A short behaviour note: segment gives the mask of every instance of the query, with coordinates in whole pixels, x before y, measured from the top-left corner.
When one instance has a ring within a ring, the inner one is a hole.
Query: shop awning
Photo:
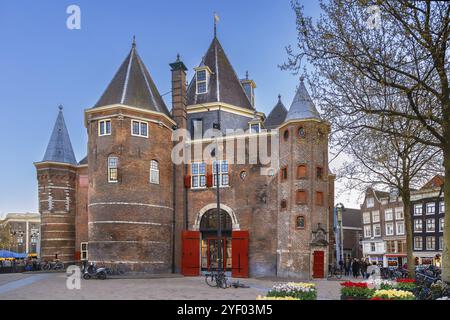
[[[27,255],[25,254],[21,254],[7,250],[0,250],[0,258],[8,258],[23,259],[27,257]]]

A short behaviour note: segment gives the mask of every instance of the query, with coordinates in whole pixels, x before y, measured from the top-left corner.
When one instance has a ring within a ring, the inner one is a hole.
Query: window
[[[99,120],[98,123],[98,132],[99,136],[102,136],[111,135],[111,120]]]
[[[283,199],[281,202],[280,206],[281,208],[281,210],[285,210],[287,207],[287,201]]]
[[[306,204],[307,202],[307,192],[303,190],[297,190],[296,195],[296,203],[299,204]]]
[[[386,241],[386,249],[387,253],[396,253],[397,251],[397,245],[396,241]]]
[[[426,237],[426,249],[429,250],[434,250],[435,248],[435,237],[433,236],[431,237]]]
[[[321,167],[317,167],[316,170],[316,178],[320,180],[324,179],[323,178],[323,168]]]
[[[440,218],[439,221],[439,232],[443,232],[444,230],[444,218]]]
[[[86,242],[82,242],[80,246],[81,250],[80,249],[81,255],[81,260],[87,261],[88,259],[88,243]]]
[[[406,241],[399,241],[397,242],[398,248],[398,252],[401,253],[406,253],[407,249],[406,251]]]
[[[287,167],[285,167],[281,169],[281,180],[286,180],[288,176]]]
[[[422,237],[414,237],[414,249],[417,250],[422,250],[423,246],[423,244]]]
[[[443,236],[439,237],[439,250],[443,250],[443,237],[441,237]]]
[[[305,227],[305,217],[303,216],[297,216],[296,219],[296,228],[299,229],[304,229]]]
[[[366,238],[370,238],[372,236],[371,227],[370,225],[366,225],[365,227],[364,225],[364,235]]]
[[[209,75],[207,70],[205,69],[201,69],[203,70],[197,70],[196,75],[196,94],[205,94],[207,93],[208,83],[208,79]]]
[[[300,127],[298,130],[298,134],[300,138],[305,138],[306,134],[305,135],[305,131],[303,127]]]
[[[423,211],[423,209],[422,204],[417,204],[415,205],[414,206],[414,215],[419,216],[417,215],[422,215]]]
[[[377,237],[381,236],[381,226],[380,224],[377,224],[373,225],[373,231],[374,229],[373,233],[375,237]]]
[[[435,212],[435,203],[427,203],[426,208],[426,212],[427,216],[429,214],[434,214]]]
[[[191,128],[191,135],[193,138],[194,139],[199,139],[203,138],[203,120],[201,119],[193,119],[191,123],[192,123]]]
[[[112,156],[108,158],[108,182],[110,183],[114,183],[118,182],[118,158],[113,156]]]
[[[319,206],[323,206],[324,202],[324,197],[323,192],[316,192],[316,205]]]
[[[375,243],[371,242],[373,243],[370,243],[371,247],[371,252],[376,252],[376,247]]]
[[[441,214],[445,213],[445,204],[444,202],[440,202],[439,211]]]
[[[363,215],[363,223],[366,224],[370,223],[370,212],[364,212]]]
[[[216,172],[216,161],[213,162],[213,181],[214,181],[213,185],[217,187],[217,174],[219,177],[219,186],[221,187],[230,185],[229,184],[229,168],[228,161],[226,160],[220,160],[218,165],[219,169],[218,175]]]
[[[373,211],[372,214],[372,220],[375,224],[375,222],[380,222],[380,216],[379,211]]]
[[[434,232],[435,230],[435,219],[427,219],[426,222],[426,232]]]
[[[392,221],[393,219],[393,210],[391,209],[386,209],[385,212],[385,220],[388,221]]]
[[[414,220],[414,231],[417,232],[422,232],[423,230],[423,221],[421,219],[418,219]]]
[[[391,236],[394,235],[394,226],[393,222],[390,222],[386,223],[386,234],[387,236]]]
[[[303,179],[307,178],[307,166],[305,165],[299,165],[297,168],[297,179]]]
[[[204,188],[206,187],[206,163],[202,162],[200,163],[192,163],[191,166],[191,186],[193,189]]]
[[[289,136],[289,131],[287,128],[284,132],[283,136],[284,138],[284,140],[288,140]]]
[[[158,161],[154,160],[153,159],[150,163],[150,183],[155,184],[159,184],[159,165]]]
[[[148,135],[148,124],[149,123],[136,120],[132,120],[132,136],[146,137],[147,139]]]
[[[367,208],[370,208],[374,207],[374,198],[368,198],[366,204]]]
[[[403,208],[401,207],[397,207],[399,208],[395,208],[395,212],[396,220],[402,220],[404,219]]]
[[[397,235],[404,235],[405,233],[405,225],[403,221],[399,221],[401,222],[396,222],[396,229]]]
[[[253,123],[255,124],[250,124],[250,133],[260,133],[261,129],[260,131],[261,127],[260,129],[260,123],[255,123],[257,124]]]

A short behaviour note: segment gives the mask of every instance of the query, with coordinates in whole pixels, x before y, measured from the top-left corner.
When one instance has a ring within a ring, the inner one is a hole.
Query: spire
[[[169,116],[169,112],[148,71],[137,51],[135,37],[133,37],[132,47],[128,55],[122,64],[95,107],[98,107],[115,104],[121,104],[163,113]]]
[[[282,124],[285,120],[286,116],[288,112],[281,100],[281,96],[279,93],[278,98],[278,102],[272,110],[266,119],[264,124],[265,128],[269,129],[273,129],[277,127]]]
[[[303,76],[300,80],[300,83],[295,96],[288,113],[286,117],[285,121],[293,120],[306,119],[321,119],[320,115],[315,106],[305,86]]]
[[[220,20],[220,19],[217,13],[215,11],[214,14],[214,38],[218,37],[217,36],[217,25]]]
[[[71,164],[76,165],[77,163],[72,147],[70,139],[63,115],[63,108],[61,104],[58,108],[59,108],[59,113],[49,142],[42,162],[50,162],[67,163]]]

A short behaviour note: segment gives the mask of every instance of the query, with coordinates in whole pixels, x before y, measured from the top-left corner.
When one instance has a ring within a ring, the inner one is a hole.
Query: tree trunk
[[[443,148],[444,164],[445,171],[444,186],[444,198],[445,206],[444,225],[443,240],[442,265],[442,280],[448,283],[450,283],[450,226],[450,142]]]
[[[404,214],[405,223],[406,241],[407,263],[409,275],[410,279],[415,277],[415,262],[413,254],[413,229],[411,213],[411,203],[410,188],[404,186],[404,190],[401,190],[401,194],[402,198]]]

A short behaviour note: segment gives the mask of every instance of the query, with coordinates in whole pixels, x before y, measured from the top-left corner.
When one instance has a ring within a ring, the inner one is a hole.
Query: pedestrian
[[[381,279],[381,272],[380,268],[375,261],[371,263],[373,264],[369,266],[367,270],[367,272],[370,278],[373,280]]]
[[[345,265],[345,275],[348,276],[350,275],[351,261],[348,257],[347,257]]]
[[[340,272],[342,272],[344,267],[344,264],[341,258],[339,261],[339,264]]]
[[[367,269],[368,265],[367,264],[366,259],[362,259],[361,262],[361,274],[364,280],[365,279],[367,278]]]
[[[354,278],[358,278],[360,269],[360,264],[358,260],[356,259],[354,259],[352,264],[352,268],[353,276]]]

